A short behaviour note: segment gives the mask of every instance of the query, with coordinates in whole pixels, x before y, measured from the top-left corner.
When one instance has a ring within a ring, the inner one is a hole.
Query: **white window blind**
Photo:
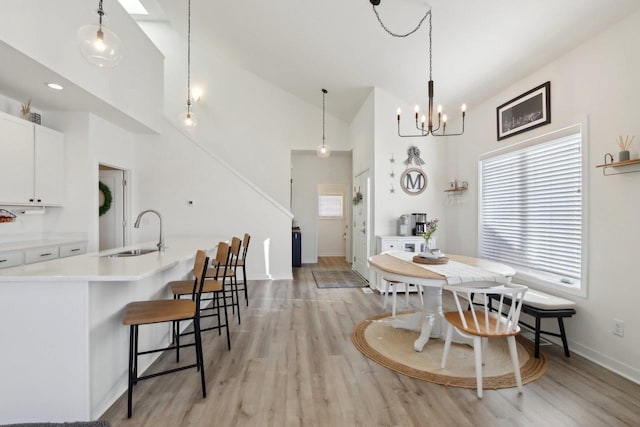
[[[481,161],[481,193],[480,256],[560,276],[561,282],[574,283],[581,279],[582,237],[582,139],[580,132]]]
[[[319,217],[342,218],[343,216],[343,195],[320,195],[318,207]]]

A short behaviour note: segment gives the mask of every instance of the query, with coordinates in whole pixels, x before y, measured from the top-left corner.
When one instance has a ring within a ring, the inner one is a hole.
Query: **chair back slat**
[[[524,295],[528,288],[522,285],[510,283],[495,287],[483,288],[464,287],[457,285],[444,286],[444,288],[452,293],[459,314],[459,325],[456,326],[471,334],[484,336],[513,335],[519,331],[518,323]],[[469,301],[473,301],[472,297],[481,295],[483,299],[480,310],[474,307],[469,311],[463,308],[459,299],[458,294],[465,296]],[[489,294],[499,296],[498,311],[493,312],[489,303]],[[511,301],[510,305],[506,302],[505,298]],[[509,310],[503,313],[507,305]]]
[[[192,291],[192,301],[196,301],[198,307],[199,305],[200,299],[205,280],[209,262],[209,258],[203,250],[198,250],[195,257],[193,271],[195,275],[194,284]]]
[[[231,253],[229,244],[225,242],[219,242],[216,255],[216,262],[217,260],[215,279],[221,281],[223,289],[225,285],[227,274],[227,272],[232,254]]]
[[[242,254],[242,258],[243,262],[245,261],[251,236],[249,234],[245,233],[243,238],[242,245],[243,249]]]
[[[230,250],[232,256],[230,260],[231,262],[230,266],[237,268],[237,265],[239,260],[240,252],[242,242],[238,237],[234,237],[233,236]]]

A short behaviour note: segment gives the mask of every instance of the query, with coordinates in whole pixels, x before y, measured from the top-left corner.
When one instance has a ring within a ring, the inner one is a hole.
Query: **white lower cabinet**
[[[78,255],[86,253],[86,243],[75,243],[71,244],[63,245],[59,247],[59,257],[61,258]]]
[[[425,249],[425,240],[420,236],[376,236],[376,253],[379,254],[385,252],[392,251],[423,252]],[[384,283],[382,275],[376,272],[376,280],[372,287],[381,293],[384,292]],[[398,292],[404,292],[406,284],[398,285]],[[417,291],[415,285],[410,285],[409,290],[411,292]]]
[[[21,265],[24,263],[24,251],[10,251],[6,252],[0,252],[0,268],[6,268]]]
[[[25,264],[29,264],[37,262],[45,261],[53,259],[57,259],[59,256],[59,246],[53,246],[51,247],[46,247],[36,248],[25,250]]]
[[[80,255],[86,253],[87,241],[81,241],[79,242],[29,247],[22,249],[4,251],[0,251],[0,269],[17,266],[25,264],[30,264],[54,259]]]

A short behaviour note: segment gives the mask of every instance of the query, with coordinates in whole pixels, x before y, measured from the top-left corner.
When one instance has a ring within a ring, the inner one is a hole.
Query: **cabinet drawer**
[[[392,251],[400,251],[404,250],[402,246],[401,241],[395,240],[386,240],[386,239],[381,241],[381,252]]]
[[[0,268],[6,268],[14,266],[22,265],[24,262],[24,251],[14,251],[12,252],[6,252],[0,253]]]
[[[59,254],[59,250],[57,246],[50,247],[38,248],[30,249],[25,251],[25,264],[27,264],[49,260],[58,258]]]
[[[78,255],[86,253],[86,243],[75,243],[73,244],[63,245],[59,247],[59,257],[61,258]]]

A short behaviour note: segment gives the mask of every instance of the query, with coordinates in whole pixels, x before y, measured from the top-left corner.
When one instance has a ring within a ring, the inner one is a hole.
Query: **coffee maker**
[[[412,229],[413,235],[418,236],[422,236],[426,230],[427,220],[427,213],[412,213]]]

